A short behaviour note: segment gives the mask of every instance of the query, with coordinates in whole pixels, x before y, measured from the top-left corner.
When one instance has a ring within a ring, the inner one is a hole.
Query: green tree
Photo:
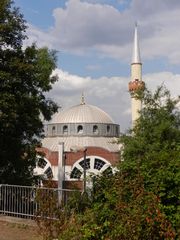
[[[59,236],[59,240],[68,240],[69,236],[73,240],[79,239],[84,240],[97,240],[101,239],[108,240],[125,240],[129,239],[136,240],[161,240],[159,239],[172,240],[175,238],[175,233],[170,222],[166,218],[165,214],[161,210],[159,199],[154,193],[145,190],[143,178],[138,174],[132,181],[125,177],[127,176],[118,172],[114,175],[110,175],[106,173],[96,179],[93,192],[93,200],[91,199],[91,205],[84,209],[82,213],[76,213],[69,216],[67,221],[65,221]]]
[[[143,99],[142,97],[143,107],[140,118],[137,121],[131,135],[125,135],[120,139],[124,147],[122,157],[124,160],[120,167],[120,171],[125,174],[128,179],[132,180],[136,178],[137,174],[141,174],[144,180],[144,186],[147,192],[151,192],[160,198],[161,209],[178,232],[180,224],[180,145],[180,113],[178,107],[179,99],[172,99],[169,91],[162,86],[157,89],[154,94],[146,90]]]
[[[47,98],[45,94],[52,88],[52,84],[57,80],[57,76],[52,76],[52,71],[56,66],[56,52],[48,50],[47,48],[38,49],[34,44],[31,46],[24,48],[23,45],[23,41],[26,37],[25,33],[26,29],[25,21],[20,13],[18,8],[14,7],[13,1],[7,0],[2,0],[0,7],[0,183],[17,184],[31,184],[33,179],[33,169],[36,163],[36,147],[40,144],[40,140],[43,136],[43,127],[42,118],[49,121],[53,113],[57,111],[57,106],[54,102]]]

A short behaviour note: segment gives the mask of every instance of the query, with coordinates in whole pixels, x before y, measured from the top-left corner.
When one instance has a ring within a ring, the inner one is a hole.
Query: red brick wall
[[[107,150],[103,148],[97,147],[89,147],[87,148],[86,157],[91,156],[93,155],[101,157],[105,159],[111,163],[113,165],[118,162],[119,158],[119,153],[110,152]],[[71,166],[78,160],[81,158],[83,158],[84,154],[83,151],[79,151],[77,152],[65,152],[65,164]],[[46,148],[38,148],[37,151],[40,152],[44,153],[46,158],[48,159],[53,166],[57,166],[58,164],[58,152],[53,152]]]
[[[91,156],[93,155],[101,157],[105,159],[111,163],[113,166],[119,159],[119,153],[117,153],[109,152],[108,150],[98,147],[89,147],[87,148],[86,157]],[[67,152],[65,153],[66,159],[65,158],[66,165],[68,165],[72,166],[75,162],[81,158],[83,158],[84,154],[83,151],[79,152],[81,151],[75,153],[71,152]]]
[[[113,165],[117,163],[119,161],[120,157],[119,153],[110,152],[107,150],[103,148],[97,147],[88,147],[87,149],[86,156],[95,156],[106,159],[108,161]],[[39,148],[38,147],[37,152],[43,153],[45,156],[53,166],[57,166],[58,164],[58,152],[53,152],[46,148]],[[79,160],[79,159],[84,157],[84,155],[83,151],[79,152],[81,151],[75,153],[71,152],[65,152],[65,164],[71,166],[73,166],[74,163]],[[63,184],[63,188],[66,189],[81,189],[82,191],[83,186],[83,182],[80,180],[76,180],[78,181],[64,181]],[[54,181],[55,186],[58,186],[57,181]]]
[[[49,161],[53,166],[57,166],[58,164],[58,152],[54,152],[49,150],[49,149],[43,147],[41,148],[37,148],[36,151],[40,153],[44,154],[45,158],[47,158]]]

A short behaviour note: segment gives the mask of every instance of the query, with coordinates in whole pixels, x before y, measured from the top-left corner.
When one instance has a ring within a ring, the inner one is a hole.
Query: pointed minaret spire
[[[82,91],[81,100],[81,105],[84,105],[85,104],[85,100],[84,93]]]
[[[135,26],[134,39],[133,53],[132,58],[132,64],[135,63],[141,63],[140,49],[139,46],[138,31],[138,27],[137,22],[135,22]]]

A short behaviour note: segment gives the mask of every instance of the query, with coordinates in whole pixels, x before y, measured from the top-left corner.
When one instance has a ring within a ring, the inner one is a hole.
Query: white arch
[[[105,171],[108,167],[112,167],[112,164],[111,166],[110,162],[103,158],[98,156],[90,155],[92,156],[87,156],[86,159],[87,165],[89,162],[89,167],[90,168],[86,169],[87,177],[90,176],[94,175],[98,175]],[[70,174],[70,179],[73,180],[77,180],[77,178],[72,178],[71,176],[72,172],[76,167],[81,173],[80,179],[83,179],[83,172],[84,170],[80,163],[84,161],[84,159],[83,157],[76,161],[72,167]],[[97,164],[98,166],[97,162],[98,160],[102,161],[104,163],[102,167],[100,166],[98,170]]]
[[[48,179],[49,178],[47,172],[50,167],[52,173],[52,177],[53,177],[53,173],[51,164],[48,159],[42,156],[39,155],[37,156],[38,160],[36,164],[36,166],[33,171],[35,173],[32,173],[36,176],[41,176],[46,179]],[[38,166],[38,164],[40,160],[41,159],[45,161],[45,164],[42,164],[42,167]]]

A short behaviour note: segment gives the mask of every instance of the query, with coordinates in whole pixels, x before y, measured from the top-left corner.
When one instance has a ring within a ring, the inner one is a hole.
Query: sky
[[[14,5],[20,8],[20,12],[24,15],[28,28],[26,33],[28,38],[24,44],[25,46],[30,45],[34,42],[40,47],[46,47],[57,51],[57,68],[54,72],[59,75],[59,80],[53,86],[52,90],[48,93],[48,97],[52,98],[64,110],[80,103],[82,91],[85,94],[85,103],[97,106],[109,114],[116,124],[120,124],[121,132],[124,132],[131,127],[131,101],[128,89],[128,83],[130,80],[130,70],[133,48],[133,43],[135,22],[138,22],[138,32],[142,64],[142,78],[149,90],[154,91],[159,86],[163,84],[170,90],[172,96],[175,97],[180,94],[180,0],[87,0],[14,0]]]

